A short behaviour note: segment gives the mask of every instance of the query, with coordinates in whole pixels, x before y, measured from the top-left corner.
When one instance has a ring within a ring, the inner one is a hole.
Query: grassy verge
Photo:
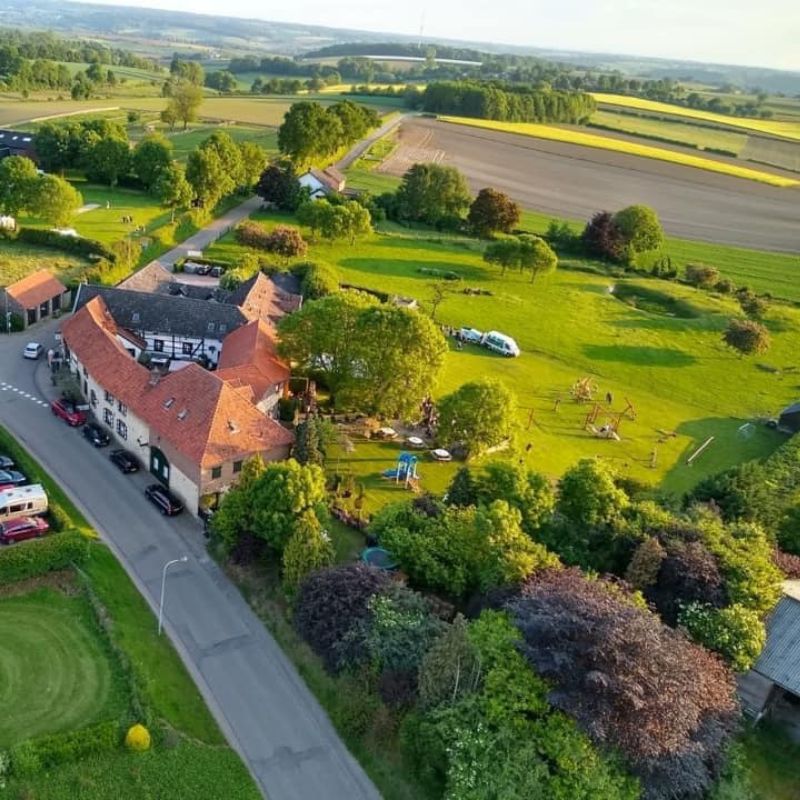
[[[627,108],[703,121],[727,127],[743,129],[791,139],[800,140],[800,123],[736,117],[659,102],[636,97],[599,93],[593,93],[595,100],[602,106],[614,106]]]
[[[576,130],[535,123],[512,123],[460,117],[441,116],[442,121],[468,126],[522,135],[611,151],[668,162],[754,181],[784,188],[800,186],[800,181],[775,174],[687,153]]]

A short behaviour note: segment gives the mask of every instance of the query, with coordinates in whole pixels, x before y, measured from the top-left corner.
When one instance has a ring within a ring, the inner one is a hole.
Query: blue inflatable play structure
[[[398,455],[398,460],[395,468],[385,470],[382,474],[384,478],[394,479],[396,483],[403,482],[407,488],[411,482],[418,480],[417,469],[417,465],[418,459],[416,455],[410,453],[402,452]]]

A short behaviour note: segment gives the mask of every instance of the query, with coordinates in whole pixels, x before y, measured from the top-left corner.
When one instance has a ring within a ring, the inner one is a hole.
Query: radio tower
[[[424,31],[425,17],[425,11],[423,10],[421,15],[421,19],[419,32],[419,36],[418,49],[421,50],[422,48],[422,40]]]

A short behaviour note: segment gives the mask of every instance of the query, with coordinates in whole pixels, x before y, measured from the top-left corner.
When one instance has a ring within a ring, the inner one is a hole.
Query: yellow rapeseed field
[[[704,157],[658,147],[636,143],[581,131],[534,123],[513,123],[470,118],[441,116],[441,120],[448,122],[504,132],[513,133],[544,139],[597,148],[679,164],[760,182],[783,188],[800,186],[800,181],[770,173]]]
[[[631,108],[654,113],[677,116],[719,124],[765,134],[783,137],[800,141],[800,123],[740,117],[736,117],[639,98],[612,94],[592,93],[596,101],[600,104]]]

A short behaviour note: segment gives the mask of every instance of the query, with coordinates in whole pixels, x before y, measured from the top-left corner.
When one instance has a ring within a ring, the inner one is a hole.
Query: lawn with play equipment
[[[609,276],[601,265],[569,260],[551,277],[532,284],[527,276],[500,270],[481,261],[482,244],[475,240],[387,226],[389,233],[377,233],[354,245],[318,242],[310,247],[308,257],[336,265],[345,284],[418,299],[425,309],[438,274],[455,273],[461,280],[447,282],[447,295],[437,312],[437,321],[449,326],[496,330],[515,338],[523,353],[519,358],[509,360],[470,343],[459,350],[453,338],[437,394],[441,395],[478,376],[498,377],[513,388],[519,399],[519,456],[535,469],[555,477],[582,457],[601,455],[611,460],[622,474],[669,491],[681,492],[709,474],[746,459],[767,455],[783,438],[756,420],[771,416],[795,398],[794,357],[800,326],[800,311],[790,306],[773,304],[765,321],[773,336],[772,348],[767,355],[742,359],[724,346],[721,337],[729,318],[741,314],[736,300],[672,282]],[[367,483],[367,507],[378,505],[405,490],[381,475],[394,466],[403,444],[361,439],[349,453],[334,451],[330,469],[352,470],[357,480]],[[458,464],[435,463],[422,456],[418,465],[421,489],[442,490]],[[211,248],[208,255],[235,261],[242,250],[229,235]],[[597,384],[591,398],[580,402],[572,396],[576,382],[587,376]],[[614,424],[621,441],[606,439],[591,432]],[[712,435],[714,441],[688,466],[687,458]],[[292,220],[274,215],[260,215],[267,226]],[[593,421],[586,418],[598,406]]]

